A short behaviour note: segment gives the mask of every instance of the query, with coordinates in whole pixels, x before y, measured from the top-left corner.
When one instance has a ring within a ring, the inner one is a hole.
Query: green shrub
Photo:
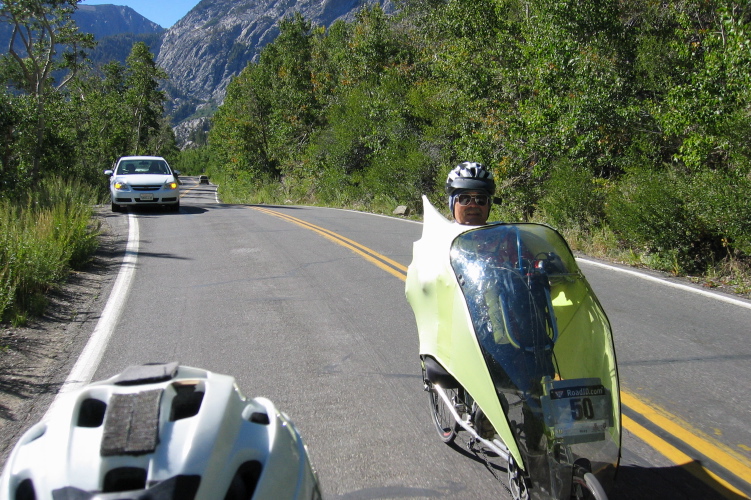
[[[43,181],[24,203],[14,203],[7,200],[0,200],[0,302],[0,319],[12,314],[19,318],[26,318],[26,312],[36,316],[42,313],[46,302],[44,294],[64,279],[71,268],[79,268],[88,262],[97,247],[98,227],[92,226],[92,207],[98,197],[95,189],[55,178]]]
[[[751,182],[747,178],[735,173],[708,171],[688,174],[680,171],[640,171],[627,175],[609,195],[606,208],[607,218],[612,229],[630,246],[641,250],[649,256],[644,260],[651,266],[675,272],[688,272],[703,271],[710,265],[736,252],[748,254],[751,249],[751,209],[747,198]]]
[[[669,172],[654,172],[645,170],[632,173],[623,178],[616,189],[609,194],[606,206],[606,213],[611,228],[624,239],[627,245],[642,249],[647,253],[664,254],[675,252],[683,261],[687,259],[698,234],[697,221],[692,218],[686,206],[686,202],[676,184],[680,180]]]
[[[210,151],[206,146],[193,149],[187,149],[179,153],[174,162],[170,164],[174,169],[180,171],[182,176],[195,176],[205,174],[211,158]]]
[[[604,217],[604,201],[605,191],[589,171],[581,168],[572,168],[568,165],[558,165],[552,172],[549,178],[544,184],[543,195],[538,202],[538,206],[542,211],[545,222],[559,228],[578,228],[585,231],[590,228],[598,226]]]
[[[17,288],[15,272],[16,268],[11,261],[9,262],[5,255],[7,248],[6,238],[4,236],[0,248],[0,262],[3,262],[0,266],[0,321],[5,312],[13,303],[15,299],[15,293]],[[0,207],[0,217],[4,217],[0,221],[0,226],[5,226],[1,223],[4,219],[5,214],[2,207]],[[5,227],[0,227],[1,230]]]
[[[748,256],[751,255],[751,203],[749,196],[751,192],[751,178],[736,172],[706,170],[693,175],[683,186],[687,206],[697,220],[704,239],[712,242],[714,246],[724,248],[730,253],[736,253]]]
[[[418,211],[422,208],[421,194],[431,192],[434,188],[434,183],[431,169],[425,167],[430,164],[430,160],[419,149],[418,145],[413,141],[402,141],[392,143],[378,155],[374,157],[368,169],[364,172],[363,189],[373,195],[372,200],[380,200],[377,204],[381,210],[389,212],[399,205],[408,205],[411,211]]]

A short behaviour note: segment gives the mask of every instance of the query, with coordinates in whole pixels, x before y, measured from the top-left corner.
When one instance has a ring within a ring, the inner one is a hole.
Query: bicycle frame
[[[504,443],[499,440],[492,440],[492,441],[482,438],[472,426],[468,424],[456,410],[443,389],[438,385],[436,384],[432,386],[437,392],[451,413],[456,422],[466,431],[472,435],[473,439],[483,444],[494,453],[507,462],[509,461],[509,452]]]

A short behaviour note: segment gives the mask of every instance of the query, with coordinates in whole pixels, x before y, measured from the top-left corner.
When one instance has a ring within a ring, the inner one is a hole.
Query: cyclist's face
[[[490,210],[490,204],[488,200],[483,207],[478,205],[476,199],[472,196],[467,205],[462,205],[457,198],[454,204],[454,218],[458,223],[468,225],[482,225],[486,224]],[[469,191],[461,194],[463,195],[481,195],[487,197],[486,193],[478,191]]]

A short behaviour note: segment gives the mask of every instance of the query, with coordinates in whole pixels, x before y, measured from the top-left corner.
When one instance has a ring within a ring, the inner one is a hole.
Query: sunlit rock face
[[[156,62],[171,76],[166,89],[170,98],[170,111],[175,122],[180,122],[195,115],[196,111],[208,107],[207,114],[223,100],[227,86],[233,77],[239,74],[246,65],[257,57],[262,47],[273,41],[278,34],[278,21],[298,11],[314,25],[328,26],[338,19],[352,20],[357,11],[368,5],[379,3],[387,13],[394,10],[390,0],[203,0],[184,17],[165,32]]]

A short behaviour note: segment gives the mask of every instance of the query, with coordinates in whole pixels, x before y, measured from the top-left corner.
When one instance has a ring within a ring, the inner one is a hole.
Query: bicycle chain
[[[467,449],[483,460],[487,469],[488,469],[497,481],[501,483],[504,488],[508,493],[511,499],[514,500],[514,496],[509,487],[504,480],[500,477],[498,475],[491,464],[482,446],[475,447],[476,441],[474,438],[470,438],[466,445]]]

